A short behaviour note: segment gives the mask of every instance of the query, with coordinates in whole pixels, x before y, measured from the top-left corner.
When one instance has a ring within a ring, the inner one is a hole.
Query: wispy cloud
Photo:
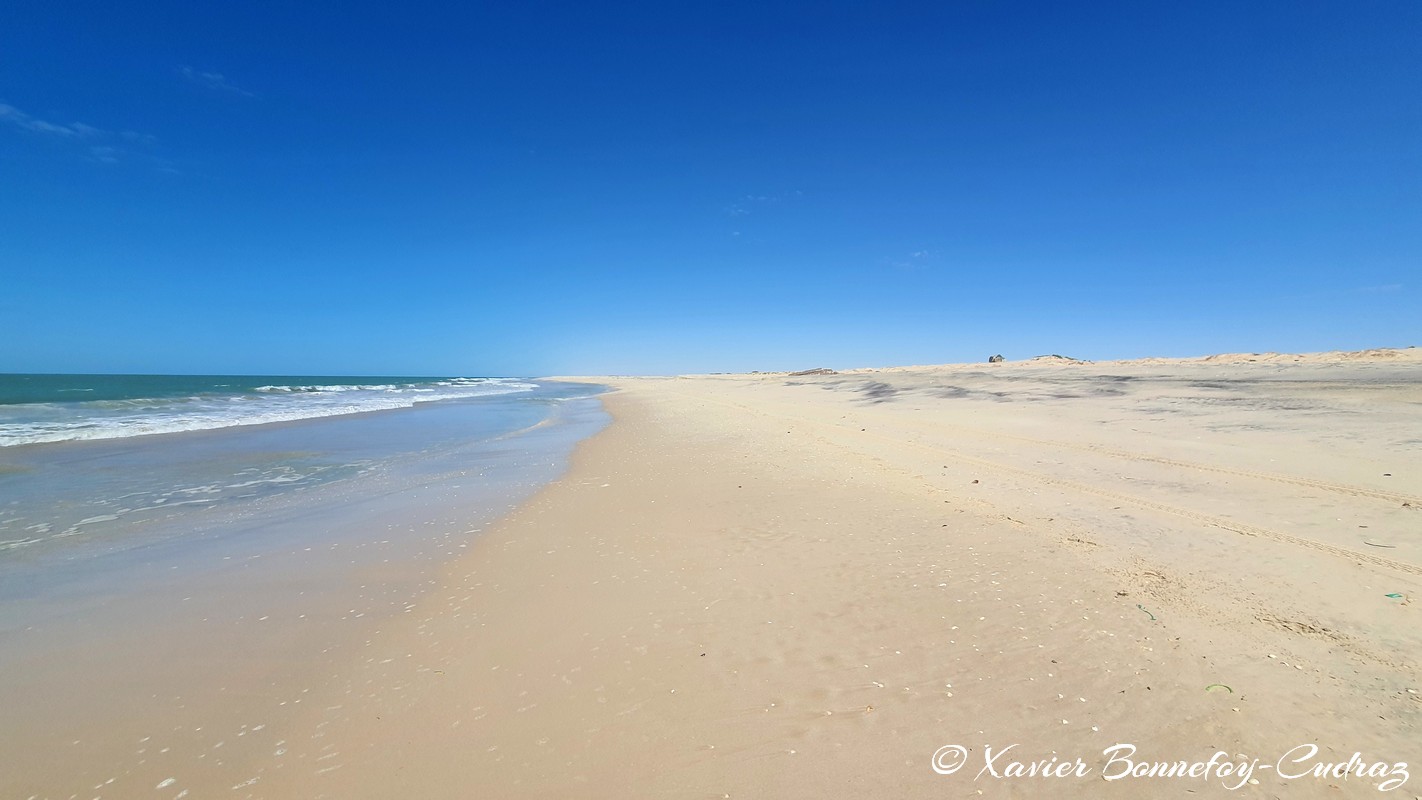
[[[898,270],[914,272],[928,270],[936,259],[936,255],[932,250],[923,249],[910,252],[906,257],[892,257],[884,259],[883,263],[886,267]]]
[[[117,135],[124,140],[131,143],[151,146],[157,143],[157,139],[153,135],[131,131],[121,131]]]
[[[1362,294],[1389,294],[1399,292],[1404,289],[1404,285],[1400,283],[1386,284],[1356,287],[1351,290],[1353,293]]]
[[[0,120],[31,132],[64,138],[77,139],[95,138],[104,135],[104,131],[82,123],[76,122],[65,124],[51,122],[36,118],[8,104],[0,104]]]
[[[797,190],[778,194],[758,194],[746,195],[730,204],[725,209],[725,213],[732,217],[745,216],[751,214],[755,207],[771,204],[776,204],[796,199],[803,197],[803,192]]]
[[[103,163],[117,163],[121,155],[121,151],[114,147],[105,145],[91,147],[89,150],[91,157]]]
[[[178,71],[183,78],[192,83],[215,91],[234,94],[246,97],[256,97],[255,93],[242,88],[238,86],[221,73],[201,71],[188,66],[181,66]]]
[[[150,147],[157,143],[153,135],[131,131],[110,131],[80,122],[58,123],[37,118],[11,105],[0,103],[0,122],[42,137],[72,142],[85,147],[84,151],[90,159],[102,163],[117,163],[133,153],[127,146]],[[167,163],[144,154],[143,157],[167,167]]]

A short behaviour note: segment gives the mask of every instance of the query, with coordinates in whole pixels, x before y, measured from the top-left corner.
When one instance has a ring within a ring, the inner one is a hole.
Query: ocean
[[[412,407],[418,403],[477,398],[533,390],[538,386],[525,380],[501,378],[125,375],[0,374],[0,447],[51,442],[116,438],[268,423]]]
[[[0,374],[0,578],[13,565],[75,561],[244,524],[280,513],[294,513],[332,493],[387,494],[437,479],[443,472],[473,469],[486,474],[485,490],[511,480],[531,486],[550,477],[548,469],[528,470],[527,464],[556,464],[575,441],[593,427],[596,387],[512,378],[102,375],[30,375]]]

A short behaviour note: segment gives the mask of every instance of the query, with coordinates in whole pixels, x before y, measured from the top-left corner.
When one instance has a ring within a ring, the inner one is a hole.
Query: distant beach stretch
[[[1095,363],[1062,357],[958,365],[647,378],[609,376],[468,383],[511,392],[345,416],[210,431],[0,447],[0,508],[25,507],[24,533],[47,513],[25,501],[51,491],[53,515],[115,515],[91,542],[81,524],[63,547],[35,542],[0,551],[5,773],[4,797],[554,797],[1056,797],[1231,796],[1234,790],[1304,797],[1374,797],[1382,788],[1414,793],[1422,729],[1422,624],[1421,350],[1352,353],[1255,354]],[[139,525],[106,506],[68,509],[59,486],[84,489],[165,480],[167,503],[183,503],[182,473],[218,499]],[[239,477],[282,474],[301,488],[240,499],[223,494]]]

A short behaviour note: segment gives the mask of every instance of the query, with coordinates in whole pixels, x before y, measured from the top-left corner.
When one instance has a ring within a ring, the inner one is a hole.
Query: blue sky
[[[931,363],[1057,353],[1087,358],[1422,345],[1422,65],[1422,5],[1415,2],[1108,3],[570,3],[346,4],[338,14],[299,3],[97,3],[10,2],[0,26],[0,371],[442,374],[654,373]]]

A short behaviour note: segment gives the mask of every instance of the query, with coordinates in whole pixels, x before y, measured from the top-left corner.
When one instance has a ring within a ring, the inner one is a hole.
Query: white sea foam
[[[514,379],[455,379],[421,384],[400,384],[280,386],[259,386],[254,393],[208,395],[180,398],[0,405],[0,447],[77,440],[108,439],[271,423],[412,407],[416,404],[529,391],[538,385]]]

